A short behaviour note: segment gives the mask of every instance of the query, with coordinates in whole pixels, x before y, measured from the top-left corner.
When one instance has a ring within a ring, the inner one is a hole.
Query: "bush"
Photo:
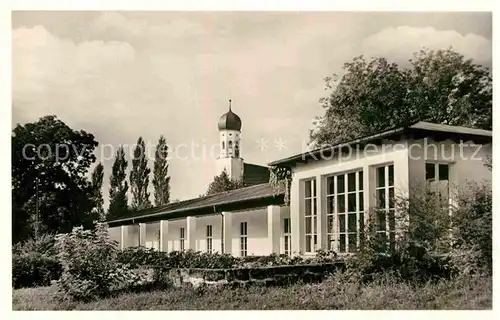
[[[32,287],[41,286],[46,286],[50,285],[52,280],[60,279],[61,271],[61,264],[53,257],[42,255],[36,252],[28,254],[13,254],[12,261],[12,284],[14,288]]]
[[[401,231],[388,238],[380,236],[377,230],[376,211],[370,214],[371,218],[364,231],[363,245],[358,254],[348,259],[347,264],[350,270],[361,275],[366,279],[379,276],[383,273],[389,272],[404,280],[421,282],[444,277],[448,278],[458,274],[476,272],[482,268],[491,269],[491,190],[487,185],[473,186],[469,185],[459,193],[457,207],[449,207],[447,202],[441,202],[435,194],[428,190],[421,191],[413,189],[411,198],[401,199],[396,199],[394,223]]]
[[[457,207],[454,211],[452,220],[453,232],[453,245],[452,258],[457,267],[465,273],[483,273],[492,274],[492,194],[491,185],[487,183],[471,183],[465,191],[458,194],[458,200]]]
[[[62,266],[62,274],[59,280],[55,282],[60,298],[64,300],[88,300],[109,295],[112,291],[121,289],[140,284],[141,280],[139,275],[126,266],[119,263],[117,258],[118,252],[117,243],[109,238],[106,224],[97,224],[95,230],[85,230],[81,227],[76,228],[70,233],[57,236],[55,247],[57,251],[57,256]]]
[[[52,235],[44,235],[14,245],[12,251],[12,284],[14,288],[43,286],[50,285],[51,281],[58,279],[61,273],[61,266],[55,257],[54,238]]]

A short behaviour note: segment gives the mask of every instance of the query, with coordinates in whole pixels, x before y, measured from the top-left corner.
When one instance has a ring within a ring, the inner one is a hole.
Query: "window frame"
[[[206,228],[206,250],[208,253],[212,253],[213,251],[213,226],[211,225],[207,225]]]
[[[180,227],[180,235],[179,239],[180,241],[179,245],[180,251],[184,251],[185,249],[185,229],[184,227]]]
[[[240,221],[240,256],[244,257],[247,256],[248,252],[248,224],[246,221],[242,221],[241,223]]]
[[[364,226],[364,222],[365,216],[364,211],[365,207],[364,202],[364,176],[365,174],[363,168],[357,168],[350,170],[336,173],[325,176],[325,202],[326,228],[327,250],[332,250],[339,253],[346,254],[357,252],[361,244],[361,236]],[[355,216],[354,230],[349,231],[349,217],[353,215]],[[350,195],[354,195],[355,199],[355,204],[353,210],[350,210]],[[354,189],[350,191],[350,177],[354,173]],[[340,204],[339,199],[343,198],[343,212],[339,209]],[[341,231],[340,216],[342,216],[344,228],[345,230]],[[355,249],[348,246],[354,237]],[[339,177],[342,177],[343,181],[339,184]],[[339,186],[342,186],[342,190],[339,190]],[[343,246],[341,239],[343,235]],[[329,187],[333,185],[333,188]]]
[[[318,199],[317,192],[317,180],[314,176],[313,178],[307,179],[303,181],[304,185],[303,203],[304,209],[304,253],[309,254],[315,253],[318,248],[317,247],[318,229],[317,231],[318,212],[317,203]],[[310,203],[310,214],[308,214],[306,209],[308,200]],[[311,229],[310,232],[307,232],[308,219],[310,222]],[[310,196],[307,196],[308,183],[310,184],[309,188]]]
[[[291,255],[292,250],[291,249],[291,221],[290,217],[287,217],[283,219],[283,253],[286,255]]]
[[[391,246],[395,244],[396,225],[395,212],[396,214],[395,201],[395,167],[393,162],[382,164],[374,167],[375,173],[375,182],[374,186],[375,194],[375,213],[376,225],[375,234],[383,237]],[[382,167],[384,170],[384,182],[382,186],[379,186],[379,180],[380,182],[379,171]],[[380,200],[379,191],[383,191],[383,207],[381,207]],[[384,222],[384,228],[380,229],[380,218],[383,216]],[[391,167],[392,169],[392,185],[390,177]]]

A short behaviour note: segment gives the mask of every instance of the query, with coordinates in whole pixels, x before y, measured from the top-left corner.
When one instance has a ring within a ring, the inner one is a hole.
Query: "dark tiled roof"
[[[304,162],[310,159],[314,159],[323,154],[329,156],[329,153],[335,152],[353,145],[370,143],[384,139],[388,139],[409,132],[420,138],[428,136],[438,137],[438,139],[471,140],[477,141],[480,143],[487,143],[492,141],[492,131],[486,130],[432,123],[423,121],[418,121],[405,126],[388,129],[379,133],[359,138],[349,141],[332,145],[326,146],[269,163],[269,166],[291,166],[298,162]]]
[[[270,172],[268,167],[264,166],[256,165],[254,164],[244,163],[244,171],[243,180],[245,185],[248,186],[265,183],[269,182]]]
[[[229,211],[251,209],[260,206],[273,204],[280,205],[284,204],[284,188],[279,188],[276,192],[269,183],[264,183],[238,189],[174,203],[129,213],[122,217],[106,222],[111,226],[133,223],[157,220],[162,219],[169,219],[191,216],[219,213],[223,211]]]

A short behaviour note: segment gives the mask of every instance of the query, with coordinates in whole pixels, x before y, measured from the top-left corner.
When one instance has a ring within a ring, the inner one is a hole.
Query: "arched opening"
[[[239,157],[239,144],[237,140],[235,143],[235,157]]]

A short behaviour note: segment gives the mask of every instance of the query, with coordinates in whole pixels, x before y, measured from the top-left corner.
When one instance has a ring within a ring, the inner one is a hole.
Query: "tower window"
[[[235,156],[238,157],[239,157],[239,144],[237,140],[235,143]]]
[[[231,148],[232,148],[232,141],[229,141],[228,143],[228,147]]]
[[[225,143],[226,142],[222,141],[222,149],[225,149]]]

